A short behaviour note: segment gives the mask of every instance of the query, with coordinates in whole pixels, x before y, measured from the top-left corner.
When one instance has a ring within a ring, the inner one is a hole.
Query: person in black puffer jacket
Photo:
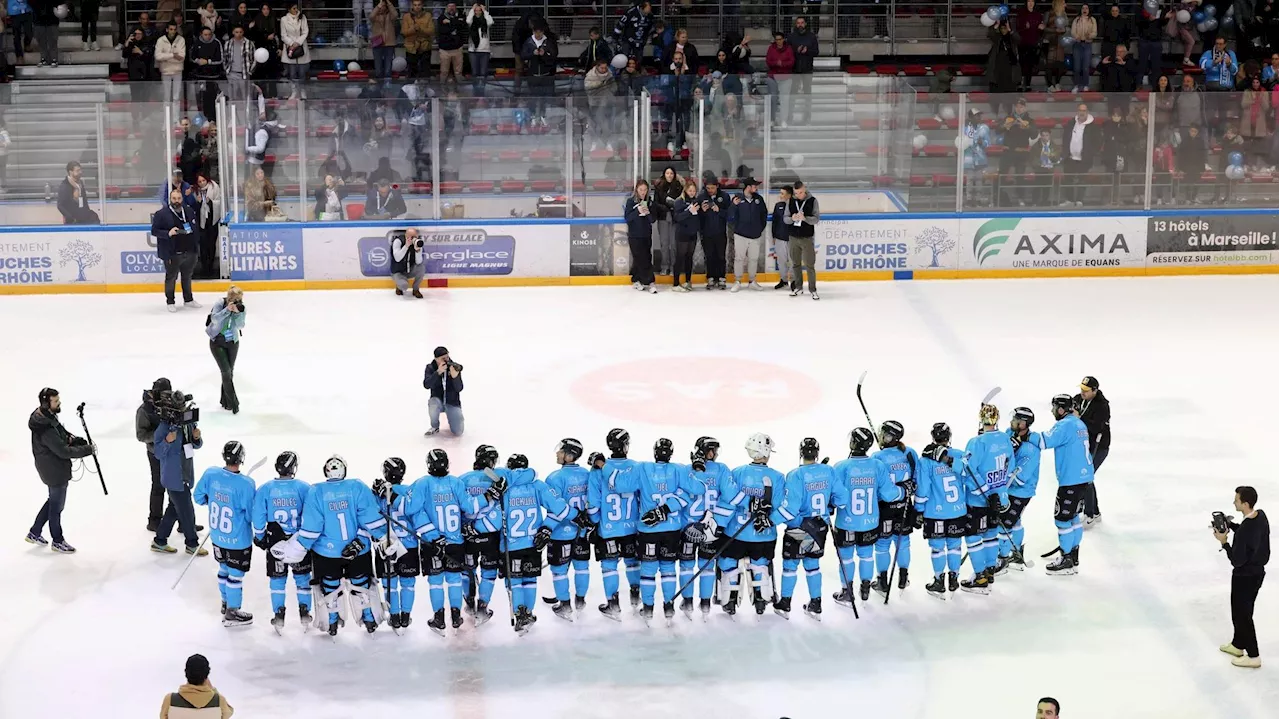
[[[697,198],[698,190],[696,183],[689,180],[685,185],[682,197],[673,205],[672,212],[675,228],[675,258],[673,272],[673,287],[675,291],[687,292],[692,290],[693,256],[700,229],[700,203]],[[682,273],[685,278],[685,283],[681,284],[680,280]]]
[[[144,443],[150,468],[151,482],[147,531],[153,533],[157,530],[164,511],[165,490],[160,481],[160,464],[154,454],[154,434],[161,421],[155,407],[154,398],[164,391],[169,391],[173,388],[168,378],[159,378],[153,384],[152,389],[142,391],[142,402],[135,414],[135,435],[138,440]]]
[[[652,235],[656,214],[653,209],[655,205],[648,182],[642,179],[637,182],[633,195],[627,199],[624,209],[624,216],[628,230],[628,242],[631,252],[631,278],[635,289],[646,290],[652,294],[657,294],[652,264]]]
[[[74,436],[63,427],[57,417],[61,410],[60,397],[56,389],[46,388],[39,392],[40,405],[31,415],[28,422],[35,466],[40,479],[48,487],[48,499],[39,512],[26,538],[27,543],[42,545],[48,544],[42,535],[45,524],[49,524],[53,550],[60,553],[72,553],[77,550],[65,541],[61,524],[61,513],[65,505],[67,489],[72,477],[72,460],[87,457],[96,452],[96,447],[82,438]]]

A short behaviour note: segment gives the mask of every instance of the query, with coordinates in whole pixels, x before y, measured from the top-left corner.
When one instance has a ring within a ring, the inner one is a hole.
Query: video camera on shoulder
[[[155,401],[157,413],[162,420],[168,424],[186,427],[196,424],[200,417],[200,411],[194,402],[192,395],[183,393],[179,390],[163,391]]]

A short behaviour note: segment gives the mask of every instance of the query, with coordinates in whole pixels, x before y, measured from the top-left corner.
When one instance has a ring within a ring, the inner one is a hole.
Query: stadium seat
[[[365,211],[365,207],[363,203],[348,203],[346,206],[346,215],[348,220],[356,221],[362,219]]]

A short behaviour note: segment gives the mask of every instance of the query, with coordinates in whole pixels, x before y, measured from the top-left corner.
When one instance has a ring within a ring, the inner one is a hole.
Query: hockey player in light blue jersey
[[[463,578],[466,606],[473,611],[477,628],[492,618],[492,610],[488,609],[498,571],[502,564],[502,554],[500,541],[502,518],[496,499],[501,495],[492,486],[490,475],[503,476],[507,470],[495,467],[499,457],[497,450],[491,445],[479,445],[475,451],[473,470],[462,474],[459,478],[469,499],[483,506],[474,517],[464,519],[461,530],[464,540],[464,562],[466,571]]]
[[[961,581],[961,591],[987,595],[994,583],[998,559],[999,516],[1009,508],[1008,491],[1008,474],[1013,464],[1013,448],[1008,436],[998,429],[999,411],[994,405],[984,404],[980,409],[980,433],[968,442],[963,462],[970,531],[966,537],[970,562],[975,572],[973,579]]]
[[[595,559],[600,563],[606,602],[598,607],[600,612],[612,619],[620,621],[621,611],[618,596],[619,581],[617,574],[618,559],[624,560],[633,609],[638,609],[641,602],[640,571],[636,550],[637,499],[633,491],[626,491],[635,485],[625,481],[619,483],[618,478],[626,479],[631,473],[639,471],[639,463],[627,458],[630,438],[626,430],[614,428],[606,435],[606,444],[612,456],[602,462],[593,459],[589,481],[588,506],[590,518],[597,524],[595,539]]]
[[[782,540],[782,565],[781,596],[774,605],[775,612],[788,620],[798,572],[803,564],[810,601],[804,607],[805,614],[820,621],[822,612],[821,599],[822,584],[820,563],[825,551],[825,543],[829,529],[827,518],[832,507],[837,475],[835,469],[825,462],[819,463],[820,445],[815,438],[804,438],[799,447],[801,465],[787,474],[784,483],[784,498],[778,512],[787,529]]]
[[[241,611],[243,579],[250,569],[253,533],[252,514],[256,486],[251,478],[240,474],[240,467],[244,461],[244,447],[238,440],[225,443],[222,454],[226,467],[206,469],[195,486],[192,497],[197,504],[208,505],[210,533],[215,560],[219,563],[218,579],[223,601],[223,625],[227,627],[244,626],[252,623],[252,614]]]
[[[504,571],[508,580],[514,609],[513,626],[517,633],[524,634],[537,619],[533,612],[537,596],[537,582],[542,566],[542,552],[550,540],[555,528],[569,518],[568,505],[553,493],[545,483],[537,480],[536,472],[528,467],[527,456],[513,453],[508,459],[506,475],[500,475],[492,486],[498,490],[503,522],[502,535],[504,552],[510,562]]]
[[[911,557],[910,536],[915,526],[914,507],[911,501],[911,492],[907,492],[900,501],[880,505],[881,536],[876,543],[875,553],[876,557],[877,579],[873,587],[883,598],[889,591],[888,572],[892,558],[891,551],[896,557],[899,590],[903,590],[909,585],[908,572]],[[899,421],[890,420],[882,423],[879,432],[879,443],[882,449],[870,456],[883,462],[890,471],[891,480],[897,485],[907,486],[908,479],[914,487],[919,459],[916,451],[903,443],[904,427]]]
[[[841,568],[842,590],[834,596],[836,603],[849,606],[854,600],[851,589],[854,576],[860,577],[860,597],[864,602],[869,598],[873,573],[875,569],[873,549],[881,534],[879,508],[882,503],[900,502],[906,494],[903,488],[894,483],[887,466],[880,460],[867,456],[876,439],[869,429],[858,427],[849,433],[850,457],[835,465],[837,480],[831,497],[836,510],[832,541],[837,549]],[[855,573],[855,551],[858,559]]]
[[[745,447],[751,463],[734,469],[728,478],[718,489],[719,499],[714,512],[718,535],[738,538],[725,548],[719,561],[722,581],[722,609],[732,617],[736,612],[737,598],[742,581],[738,568],[739,560],[749,560],[755,592],[751,595],[758,616],[775,600],[770,565],[773,558],[777,535],[776,524],[782,520],[778,511],[785,493],[785,477],[766,465],[774,449],[774,442],[767,434],[755,433],[746,440]]]
[[[1055,423],[1049,431],[1041,434],[1039,445],[1041,449],[1053,449],[1055,469],[1059,487],[1056,500],[1055,523],[1058,529],[1060,557],[1046,567],[1046,573],[1053,575],[1075,575],[1079,564],[1079,545],[1083,534],[1082,505],[1093,480],[1093,465],[1089,450],[1089,431],[1081,419],[1074,414],[1071,395],[1061,394],[1053,397],[1051,405]]]
[[[278,476],[258,488],[254,498],[253,521],[254,543],[268,553],[266,557],[273,613],[271,624],[279,635],[284,624],[287,581],[289,573],[293,572],[300,620],[304,629],[311,624],[311,591],[310,587],[312,564],[310,555],[294,565],[277,560],[268,550],[277,543],[287,540],[298,532],[310,485],[295,477],[298,462],[295,452],[286,451],[277,456],[275,467]]]
[[[929,596],[946,600],[948,589],[954,593],[959,587],[958,574],[962,557],[962,537],[968,533],[968,512],[963,481],[952,468],[962,466],[963,453],[948,446],[953,435],[947,423],[935,423],[931,430],[932,442],[925,448],[918,471],[918,485],[916,489],[916,508],[923,531],[930,547],[934,580],[925,587]]]
[[[708,531],[714,524],[712,513],[718,501],[720,486],[730,478],[730,468],[716,460],[720,444],[715,438],[703,436],[696,441],[694,450],[691,454],[691,478],[702,486],[701,495],[692,497],[689,506],[685,508],[685,522],[678,555],[680,583],[683,588],[681,610],[687,618],[692,619],[695,575],[697,576],[697,592],[700,598],[699,607],[705,622],[709,616],[718,568],[711,566],[711,560],[724,542],[724,538],[712,539]]]
[[[423,541],[420,547],[422,567],[428,579],[433,616],[427,623],[429,629],[442,636],[446,635],[445,602],[447,596],[451,626],[456,631],[462,626],[463,584],[465,557],[463,525],[472,523],[481,513],[493,511],[484,495],[472,496],[463,481],[449,473],[449,457],[443,449],[432,449],[426,458],[428,474],[413,483],[412,490],[415,500],[419,498],[419,513],[412,518],[414,527]]]
[[[674,615],[677,586],[676,565],[684,528],[684,511],[695,498],[702,499],[704,486],[691,476],[689,466],[670,463],[675,447],[671,439],[659,438],[654,445],[654,462],[641,464],[641,471],[631,474],[636,489],[641,516],[637,538],[637,547],[641,563],[642,617],[647,624],[653,619],[657,577],[661,575],[664,617],[669,624]]]
[[[1040,454],[1040,434],[1029,430],[1035,419],[1033,411],[1026,407],[1017,407],[1012,412],[1008,434],[1014,450],[1014,466],[1009,476],[1009,510],[1001,514],[1000,522],[1011,535],[1012,543],[1007,536],[1000,536],[1000,562],[997,566],[997,576],[1011,568],[1021,571],[1025,568],[1023,556],[1024,546],[1023,542],[1024,530],[1021,520],[1021,515],[1036,492],[1039,476]]]
[[[412,491],[412,486],[402,483],[408,467],[401,457],[389,457],[382,465],[382,477],[374,482],[373,490],[381,513],[388,518],[388,530],[405,547],[405,552],[393,560],[389,557],[374,557],[374,561],[380,561],[378,573],[382,580],[382,589],[386,597],[390,614],[387,622],[397,635],[413,621],[411,615],[416,596],[416,579],[421,573],[420,537],[428,536],[435,528],[430,523],[421,527],[414,526],[414,518],[421,516],[426,494]]]
[[[554,601],[553,614],[571,622],[574,609],[583,612],[590,579],[589,565],[591,545],[583,530],[591,527],[588,510],[588,487],[590,471],[577,463],[585,451],[581,442],[574,438],[561,439],[556,450],[556,461],[560,468],[552,472],[546,479],[547,486],[568,505],[570,521],[561,524],[554,529],[547,550],[546,558],[551,570],[555,595]],[[573,570],[573,603],[570,602],[570,565]]]
[[[272,548],[273,555],[286,562],[297,561],[298,549],[313,551],[314,570],[320,576],[320,593],[316,618],[319,626],[334,637],[344,621],[340,615],[340,600],[345,593],[352,616],[358,614],[367,631],[373,633],[382,619],[383,606],[376,589],[370,589],[370,575],[373,568],[372,539],[387,539],[387,523],[370,488],[358,480],[347,478],[347,465],[341,457],[333,456],[324,463],[325,482],[312,486],[302,516],[301,527],[291,540]],[[387,547],[388,554],[399,558],[405,549],[394,539]]]

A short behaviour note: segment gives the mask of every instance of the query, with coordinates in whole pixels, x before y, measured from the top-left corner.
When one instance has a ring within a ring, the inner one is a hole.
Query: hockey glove
[[[714,529],[713,534],[713,540],[719,540],[725,537],[725,532],[723,527],[717,525]]]
[[[909,478],[898,484],[904,489],[904,497],[909,501],[913,500],[917,488],[917,484],[915,480]]]
[[[471,541],[475,540],[479,533],[472,522],[464,522],[461,528],[461,533],[464,541]]]
[[[924,516],[922,512],[913,512],[913,517],[914,519],[913,524],[914,528],[919,529],[923,529],[924,524],[925,520]]]
[[[596,523],[591,519],[589,511],[581,508],[571,521],[580,529],[588,529],[594,526]]]
[[[496,479],[493,480],[490,487],[485,490],[484,495],[489,501],[496,504],[500,502],[507,488],[507,482],[504,476],[500,475],[496,475]]]
[[[990,511],[998,514],[1001,510],[1000,496],[997,492],[992,492],[987,495],[987,504]]]
[[[382,478],[376,478],[372,486],[372,491],[377,498],[381,499],[388,499],[388,483]]]
[[[436,556],[444,556],[447,543],[446,537],[442,534],[429,542],[433,551]]]
[[[771,502],[763,498],[753,498],[751,505],[751,513],[754,518],[758,519],[764,517],[768,517],[772,514],[773,508]]]
[[[696,453],[691,453],[692,468],[696,471],[701,472],[706,472],[706,462],[704,457]]]
[[[642,523],[649,527],[653,527],[659,525],[667,519],[670,513],[670,509],[664,504],[663,504],[645,513],[641,518]]]
[[[548,527],[545,526],[541,527],[535,532],[533,540],[533,549],[540,551],[545,548],[551,538],[552,530]]]
[[[278,561],[288,564],[295,564],[304,561],[308,555],[308,550],[302,547],[294,536],[288,540],[273,544],[270,550],[271,556]]]
[[[756,532],[764,532],[772,528],[774,524],[771,518],[767,515],[757,515],[753,520],[753,527]]]
[[[683,534],[686,541],[695,544],[702,544],[707,538],[706,526],[700,522],[696,522],[685,527]]]
[[[934,461],[951,466],[953,461],[945,445],[941,445],[929,444],[924,451],[924,456]]]
[[[814,542],[820,546],[825,543],[825,539],[829,529],[827,523],[822,519],[818,517],[806,517],[800,523],[798,528],[802,530],[813,539]]]
[[[588,468],[601,469],[604,467],[606,459],[603,453],[597,452],[593,452],[589,455],[588,462]]]
[[[1023,439],[1016,435],[1011,436],[1011,440],[1012,446],[1015,452],[1017,451],[1021,444]]]
[[[256,546],[264,551],[269,551],[272,545],[265,534],[255,535],[253,542],[255,546]]]
[[[394,561],[407,553],[407,549],[400,540],[393,532],[388,532],[387,537],[383,540],[379,546],[383,556],[390,560]]]
[[[348,560],[352,560],[363,554],[369,548],[361,538],[356,538],[346,545],[341,552],[341,558]]]

